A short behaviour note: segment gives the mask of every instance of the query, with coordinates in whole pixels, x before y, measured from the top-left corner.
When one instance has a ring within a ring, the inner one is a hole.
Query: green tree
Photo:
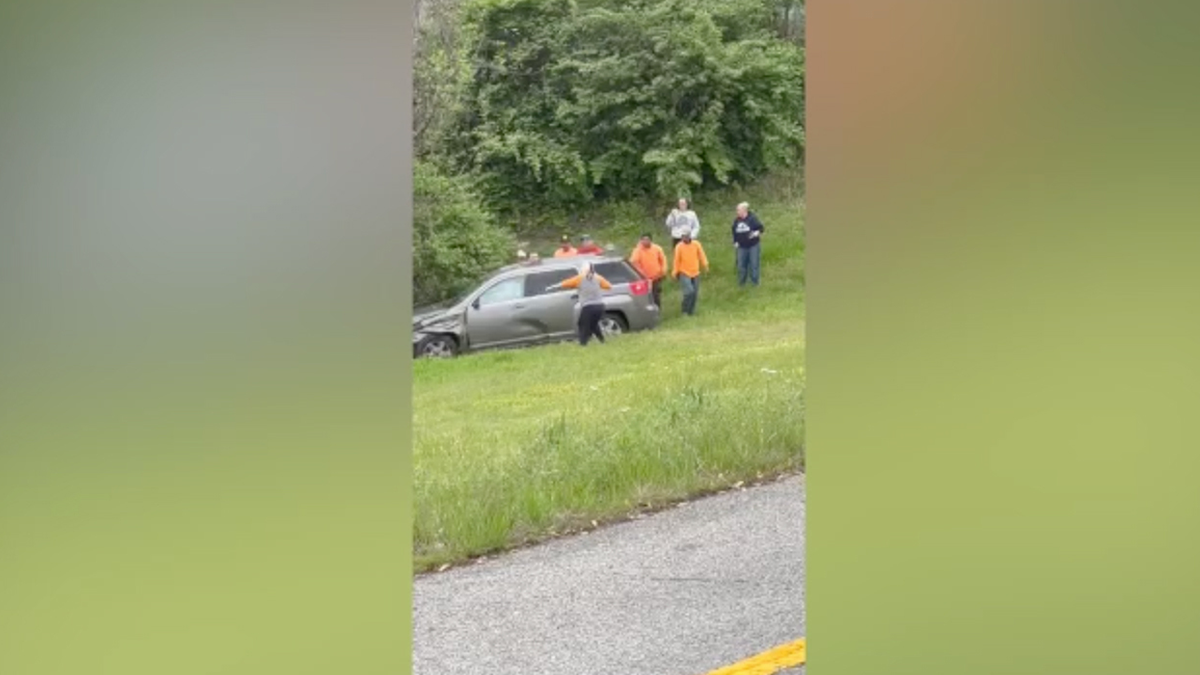
[[[803,49],[779,36],[779,0],[508,0],[475,0],[468,9],[464,34],[472,36],[471,71],[462,88],[460,105],[445,147],[455,169],[474,173],[488,202],[503,211],[519,211],[531,202],[541,209],[576,209],[598,200],[686,194],[709,185],[750,180],[775,167],[794,163],[803,155]]]
[[[484,206],[479,195],[473,191],[468,178],[445,175],[426,162],[415,163],[413,205],[414,240],[413,263],[414,303],[420,305],[435,302],[457,294],[483,275],[504,264],[515,249],[512,236],[497,225],[493,216]]]
[[[562,58],[564,29],[570,25],[576,8],[572,0],[476,0],[466,11],[464,33],[474,41],[468,56],[471,72],[458,113],[458,124],[446,138],[445,147],[457,170],[477,175],[479,186],[491,203],[519,211],[525,202],[532,201],[548,204],[582,204],[591,199],[585,165],[558,116],[558,107],[570,93],[570,85],[554,75],[552,65]]]

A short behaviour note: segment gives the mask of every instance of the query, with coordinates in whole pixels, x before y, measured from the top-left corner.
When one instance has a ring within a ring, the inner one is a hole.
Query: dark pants
[[[662,279],[656,279],[651,282],[651,288],[652,298],[655,305],[661,309],[662,305],[661,299],[662,291]]]
[[[604,315],[605,306],[601,304],[593,304],[581,307],[578,323],[578,333],[579,343],[585,347],[593,336],[602,343],[606,341],[599,323]]]
[[[672,241],[672,252],[674,249],[683,240],[680,238],[674,238],[673,236]]]
[[[744,286],[748,277],[753,286],[758,286],[760,282],[761,245],[757,243],[749,248],[739,247],[737,250],[737,274],[739,286]]]
[[[689,277],[681,273],[679,277],[682,293],[682,312],[686,315],[694,315],[697,301],[700,281],[699,277]]]

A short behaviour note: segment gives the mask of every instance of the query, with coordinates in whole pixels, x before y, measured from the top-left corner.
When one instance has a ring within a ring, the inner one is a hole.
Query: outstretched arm
[[[577,276],[564,280],[564,281],[546,288],[547,291],[552,291],[556,290],[577,288],[581,280],[581,276],[577,275]]]

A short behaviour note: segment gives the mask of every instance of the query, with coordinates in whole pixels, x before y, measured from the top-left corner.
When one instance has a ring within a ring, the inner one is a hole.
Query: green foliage
[[[466,10],[464,35],[470,35],[470,77],[462,84],[460,103],[443,147],[452,167],[476,175],[489,204],[506,212],[582,209],[597,200],[672,197],[715,185],[752,180],[775,167],[792,165],[803,156],[804,50],[776,36],[780,1],[776,0],[476,0]]]
[[[419,164],[416,197],[415,302],[424,303],[451,294],[509,257],[512,240],[493,214],[527,231],[532,223],[555,230],[621,203],[671,202],[678,196],[696,196],[724,185],[748,184],[777,169],[793,167],[804,158],[804,51],[794,29],[804,17],[801,0],[424,0],[414,74],[415,149]]]
[[[473,44],[467,55],[471,72],[464,88],[456,125],[445,138],[445,151],[457,170],[477,175],[481,189],[493,204],[504,204],[516,212],[531,198],[549,196],[554,203],[584,203],[589,197],[584,161],[574,152],[557,118],[557,106],[564,92],[560,82],[553,81],[548,68],[562,53],[562,29],[576,10],[571,0],[476,0],[467,8],[464,31]]]
[[[779,5],[788,0],[695,0],[691,5],[711,16],[713,23],[720,29],[724,42],[735,42],[743,40],[760,40],[774,38],[777,32]]]
[[[470,283],[504,263],[512,252],[513,238],[497,225],[493,216],[483,205],[479,196],[472,189],[467,178],[446,176],[424,161],[415,164],[413,212],[414,236],[413,269],[414,303],[418,305],[439,301],[463,291]]]
[[[697,316],[682,317],[677,283],[664,288],[664,320],[658,330],[626,334],[586,352],[583,358],[596,367],[580,367],[580,347],[570,344],[469,355],[449,360],[419,360],[413,369],[413,555],[419,571],[498,550],[620,518],[647,504],[658,506],[804,466],[804,313],[804,202],[794,176],[779,174],[752,186],[713,191],[700,197],[695,205],[701,216],[729,213],[738,201],[748,200],[769,228],[764,242],[762,287],[751,289],[737,287],[733,250],[710,245],[712,270],[703,284]],[[588,230],[602,240],[632,245],[638,234],[617,227]]]

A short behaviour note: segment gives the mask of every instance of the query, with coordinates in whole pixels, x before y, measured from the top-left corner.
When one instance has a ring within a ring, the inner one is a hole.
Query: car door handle
[[[525,308],[525,304],[523,303],[518,303],[514,305],[515,310],[516,309],[521,309]]]
[[[570,295],[570,299],[574,300],[579,298],[579,294],[577,293]]]

